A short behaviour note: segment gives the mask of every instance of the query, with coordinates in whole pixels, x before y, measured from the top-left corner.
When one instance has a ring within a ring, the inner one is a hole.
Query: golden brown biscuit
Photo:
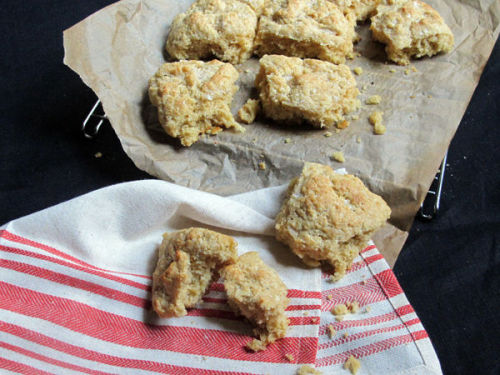
[[[287,296],[287,288],[276,272],[262,261],[257,252],[247,252],[239,257],[236,263],[223,269],[222,274],[230,306],[238,313],[244,316],[257,326],[255,333],[260,338],[252,341],[246,346],[250,349],[256,351],[265,349],[266,345],[286,335],[289,321],[285,314],[285,310],[289,303]]]
[[[364,185],[361,180],[354,176],[338,174],[329,166],[313,163],[306,163],[300,176],[291,182],[287,196],[277,217],[275,226],[277,239],[286,244],[307,264],[313,266],[318,266],[321,261],[326,261],[334,267],[334,279],[340,279],[351,265],[353,260],[365,246],[373,232],[385,224],[390,215],[390,209],[382,198],[370,192]]]
[[[216,134],[224,128],[233,128],[241,133],[245,129],[235,121],[230,110],[232,98],[238,87],[234,84],[238,77],[238,71],[230,64],[214,60],[209,62],[193,61],[185,61],[163,64],[149,82],[149,97],[153,105],[158,107],[158,120],[169,135],[180,139],[182,145],[189,146],[198,140],[200,134]]]
[[[278,121],[297,122],[307,121],[317,128],[329,127],[343,120],[343,115],[357,109],[361,102],[356,98],[359,93],[354,76],[346,65],[337,65],[320,60],[295,58],[278,55],[266,55],[260,59],[260,70],[256,78],[256,85],[260,93],[261,104],[263,111],[266,116]]]
[[[190,228],[163,235],[163,241],[158,250],[158,260],[156,268],[153,274],[153,285],[152,304],[154,309],[160,317],[183,316],[187,314],[186,308],[194,307],[200,300],[213,280],[218,279],[220,269],[226,265],[234,263],[237,257],[237,243],[233,238],[213,231],[201,228]]]
[[[256,12],[249,5],[251,1],[245,2],[234,0],[198,0],[184,13],[178,14],[174,19],[167,40],[166,49],[170,56],[178,60],[193,59],[209,59],[215,57],[221,60],[237,64],[247,60],[252,54],[257,22]],[[263,0],[259,0],[253,4],[260,13]]]
[[[316,58],[336,63],[344,63],[346,57],[353,57],[353,39],[355,38],[354,23],[348,20],[336,6],[327,0],[273,0],[268,3],[259,21],[255,43],[256,53],[260,56],[267,54],[277,54],[307,58]]]
[[[374,39],[386,44],[385,50],[389,59],[401,65],[408,65],[411,57],[419,58],[425,56],[431,56],[443,52],[451,52],[455,40],[451,31],[437,11],[427,4],[419,0],[399,1],[391,1],[391,5],[382,5],[377,8],[377,14],[371,18],[371,24],[370,28]]]

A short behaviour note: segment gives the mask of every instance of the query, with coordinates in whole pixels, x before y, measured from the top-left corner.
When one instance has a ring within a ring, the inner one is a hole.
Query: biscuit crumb
[[[369,121],[374,127],[374,134],[381,135],[385,133],[386,131],[386,127],[382,124],[383,118],[382,119],[383,112],[378,111],[374,111],[369,117]]]
[[[96,152],[94,155],[95,158],[100,158],[104,155],[100,152]]]
[[[332,135],[333,134],[329,131],[325,132],[323,135],[326,137],[331,137]]]
[[[353,121],[358,120],[359,119],[359,115],[352,115],[351,118]]]
[[[381,96],[379,95],[373,95],[366,99],[365,103],[369,105],[375,105],[380,103],[381,101]]]
[[[336,321],[340,321],[339,322],[344,320],[344,315],[339,315],[335,317]]]
[[[374,134],[379,135],[381,135],[385,134],[386,130],[386,129],[385,125],[378,123],[374,125]]]
[[[333,295],[331,294],[330,293],[327,297],[327,300],[332,300],[333,299]]]
[[[371,310],[371,306],[366,306],[365,309],[365,313],[369,313]]]
[[[246,103],[241,107],[237,114],[240,121],[246,124],[250,124],[254,122],[257,115],[260,109],[260,101],[258,100],[252,99],[248,99]]]
[[[396,70],[392,68],[388,71],[391,73],[395,73],[396,71]]]
[[[340,133],[340,129],[336,128],[335,131],[336,134]]]
[[[336,331],[333,326],[334,325],[330,324],[327,327],[328,331],[328,335],[331,340],[336,334]]]
[[[358,144],[361,143],[361,139],[358,135],[358,137],[356,137],[356,141]]]
[[[246,344],[246,348],[254,352],[256,352],[261,351],[266,349],[266,345],[265,342],[262,341],[257,339],[253,339],[253,340]]]
[[[431,97],[432,99],[432,95],[431,95],[426,96],[430,99]]]
[[[363,85],[361,90],[364,91],[368,90],[367,89],[367,85],[365,85],[367,84]]]
[[[266,170],[266,166],[267,167],[265,162],[259,162],[258,167],[260,168],[258,169],[265,170]]]
[[[417,68],[415,66],[411,66],[411,68],[410,68],[412,72],[418,72]]]
[[[343,337],[346,338],[349,336],[348,332],[344,332]]]
[[[362,280],[361,283],[362,285],[366,285],[367,281],[366,280]]]
[[[357,313],[359,310],[359,303],[358,301],[354,301],[347,304],[349,305],[347,306],[351,313]]]
[[[338,162],[343,163],[345,162],[345,158],[343,152],[341,151],[335,151],[330,157]]]
[[[410,73],[410,69],[405,69],[404,73],[405,75],[409,75]]]
[[[294,356],[291,354],[286,354],[285,357],[289,362],[293,362],[294,360]]]
[[[411,95],[410,98],[410,99],[414,99],[416,96],[415,95]]]
[[[344,369],[348,370],[352,373],[351,374],[355,375],[359,369],[360,369],[361,365],[358,359],[356,359],[352,354],[343,365]]]
[[[331,313],[337,316],[341,315],[345,315],[349,313],[349,312],[346,305],[344,304],[340,304],[331,309]]]
[[[304,316],[308,316],[309,314],[308,310],[307,312],[306,310],[304,313]]]
[[[345,120],[342,120],[344,121],[337,122],[336,127],[339,129],[344,129],[346,128],[350,125],[349,121]]]
[[[360,75],[363,73],[363,69],[360,67],[355,67],[353,70],[355,74],[359,76]]]
[[[291,138],[285,138],[284,141],[285,144],[291,143]]]
[[[304,365],[298,370],[297,375],[320,375],[323,373],[308,365]]]

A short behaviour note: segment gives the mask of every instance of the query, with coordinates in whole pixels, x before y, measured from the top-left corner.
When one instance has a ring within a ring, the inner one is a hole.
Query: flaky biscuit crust
[[[377,8],[377,14],[371,18],[371,24],[370,28],[374,39],[386,44],[385,50],[389,59],[401,65],[408,65],[411,57],[419,58],[425,56],[431,56],[443,52],[451,52],[455,40],[451,31],[437,11],[427,4],[418,0],[392,0],[390,5],[382,5]]]
[[[156,268],[153,274],[153,287],[152,302],[153,308],[160,317],[183,316],[187,314],[186,308],[194,307],[200,300],[212,281],[218,278],[220,269],[226,265],[234,263],[237,257],[237,243],[233,238],[204,228],[189,228],[175,232],[164,234],[163,241],[158,250],[158,259]]]
[[[345,63],[345,58],[353,56],[353,40],[356,36],[354,29],[354,23],[347,19],[337,6],[327,0],[274,0],[267,3],[263,13],[259,20],[255,45],[257,55],[262,56],[266,54],[277,54],[307,58],[316,58],[336,63]]]
[[[289,303],[287,296],[287,288],[275,270],[268,266],[262,261],[257,252],[247,252],[239,257],[235,264],[226,267],[222,272],[224,279],[224,286],[227,292],[229,305],[238,313],[244,316],[257,326],[256,332],[260,340],[255,340],[249,344],[249,348],[255,351],[265,349],[266,345],[285,336],[289,322],[285,314],[285,310]]]
[[[237,64],[247,60],[252,54],[257,22],[257,14],[249,5],[242,1],[234,0],[197,0],[187,11],[176,16],[173,21],[167,40],[166,49],[170,56],[178,60],[195,59],[207,59],[215,57],[221,60]],[[257,10],[261,12],[261,6],[256,2]]]
[[[320,60],[295,58],[278,55],[266,55],[260,59],[260,70],[256,78],[256,87],[258,88],[263,111],[266,116],[277,121],[286,121],[290,123],[298,123],[306,121],[319,128],[330,127],[343,119],[343,115],[355,110],[361,105],[357,97],[359,92],[356,86],[356,81],[349,68],[344,64],[337,65]]]
[[[373,232],[385,224],[390,215],[390,209],[382,198],[370,192],[356,176],[338,174],[329,166],[313,163],[306,163],[300,176],[290,183],[287,197],[277,217],[275,226],[277,239],[286,244],[307,264],[317,267],[321,261],[326,261],[334,267],[336,278],[341,278],[351,265],[353,260],[365,246]]]
[[[354,19],[361,22],[366,20],[370,16],[374,14],[378,5],[383,2],[381,0],[331,0],[334,4],[338,6],[341,11],[346,15],[350,13],[354,16]]]
[[[158,118],[165,131],[171,136],[180,139],[183,146],[190,146],[199,139],[200,134],[216,134],[224,128],[234,128],[238,131],[245,131],[234,119],[230,109],[232,98],[238,87],[234,84],[239,74],[231,64],[214,60],[209,62],[195,61],[185,61],[163,64],[149,82],[149,97],[152,104],[158,108]]]

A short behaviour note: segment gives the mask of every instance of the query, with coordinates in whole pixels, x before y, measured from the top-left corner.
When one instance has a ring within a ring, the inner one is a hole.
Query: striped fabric
[[[373,244],[367,247],[356,260],[348,274],[340,282],[332,283],[318,270],[307,269],[286,249],[272,238],[272,223],[286,186],[262,190],[228,198],[223,198],[158,181],[145,181],[109,187],[7,224],[0,231],[0,372],[31,374],[295,374],[302,364],[314,365],[325,373],[345,373],[341,366],[351,354],[363,363],[359,374],[397,373],[411,374],[440,373],[439,363],[426,333],[389,267]],[[213,283],[201,303],[182,318],[160,319],[152,312],[150,304],[151,272],[154,262],[154,252],[163,231],[194,224],[193,220],[199,223],[211,223],[236,236],[241,252],[258,250],[265,261],[277,269],[289,288],[290,305],[287,309],[290,325],[287,337],[271,345],[264,352],[250,353],[243,348],[252,338],[252,326],[230,311],[221,281]],[[340,322],[329,311],[336,304],[358,301],[361,307],[358,313],[349,315]],[[333,338],[329,337],[327,328],[331,323],[337,332]]]

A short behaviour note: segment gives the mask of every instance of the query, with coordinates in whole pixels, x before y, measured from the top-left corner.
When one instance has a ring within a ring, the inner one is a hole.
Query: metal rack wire
[[[426,221],[430,221],[436,217],[440,209],[441,198],[443,190],[443,184],[445,175],[448,151],[446,153],[440,167],[423,202],[422,203],[418,213],[418,217]],[[104,112],[100,100],[97,100],[82,123],[82,132],[86,138],[92,139],[97,135],[102,125],[108,119]]]

